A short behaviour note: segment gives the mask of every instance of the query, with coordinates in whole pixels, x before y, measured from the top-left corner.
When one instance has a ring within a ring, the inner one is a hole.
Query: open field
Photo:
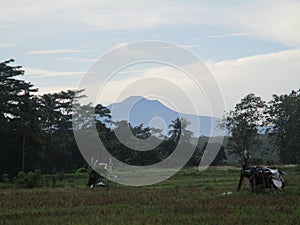
[[[284,192],[271,195],[269,192],[257,194],[250,192],[245,181],[244,189],[240,192],[235,191],[239,177],[239,169],[223,167],[219,168],[210,168],[202,173],[195,169],[185,169],[166,181],[156,185],[144,187],[133,187],[123,186],[111,183],[108,188],[96,188],[92,189],[85,187],[87,180],[86,175],[64,175],[58,183],[58,187],[52,188],[20,189],[13,187],[0,187],[0,224],[119,224],[229,224],[281,224],[299,224],[300,218],[300,167],[281,168],[289,174],[285,177],[289,184]],[[232,192],[232,194],[221,194],[225,192]]]

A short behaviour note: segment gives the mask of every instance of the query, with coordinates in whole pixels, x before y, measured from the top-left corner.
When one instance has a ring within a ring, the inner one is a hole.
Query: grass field
[[[92,189],[85,187],[87,180],[86,175],[64,175],[58,183],[58,187],[52,188],[20,189],[13,187],[0,188],[0,224],[119,224],[152,224],[231,224],[276,224],[280,225],[295,224],[300,224],[300,167],[281,168],[289,174],[285,177],[288,182],[285,192],[274,194],[269,192],[257,194],[250,192],[246,180],[242,191],[238,192],[235,191],[239,177],[239,169],[226,167],[212,168],[200,173],[197,169],[185,169],[168,180],[156,185],[143,187],[130,187],[110,183],[108,188],[96,188]],[[232,194],[224,194],[231,191]]]

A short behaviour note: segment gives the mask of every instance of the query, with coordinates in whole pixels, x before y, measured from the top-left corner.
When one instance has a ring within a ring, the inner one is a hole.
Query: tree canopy
[[[274,95],[272,100],[270,102],[266,112],[267,119],[266,120],[266,124],[269,128],[268,131],[275,143],[279,152],[280,159],[284,163],[300,163],[300,89],[291,93],[278,96],[279,95]]]
[[[226,127],[230,133],[229,141],[229,145],[230,153],[238,155],[241,158],[245,149],[252,149],[258,142],[258,136],[259,128],[263,122],[263,111],[266,105],[264,101],[259,97],[252,93],[250,93],[242,99],[240,103],[236,104],[235,108],[226,115],[224,119]]]

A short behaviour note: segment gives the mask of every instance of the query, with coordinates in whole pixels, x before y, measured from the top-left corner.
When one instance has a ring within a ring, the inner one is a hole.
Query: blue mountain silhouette
[[[157,100],[150,100],[140,96],[132,96],[120,102],[112,104],[107,106],[112,112],[112,121],[119,121],[126,120],[133,126],[137,126],[143,124],[145,127],[149,126],[157,128],[162,129],[164,134],[167,134],[169,124],[174,120],[179,117],[184,118],[192,123],[186,128],[193,132],[195,137],[202,136],[217,136],[222,135],[222,131],[218,127],[218,125],[221,121],[221,119],[207,116],[203,116],[188,114],[180,113],[173,110],[169,108]],[[159,121],[164,121],[165,125],[159,123]]]

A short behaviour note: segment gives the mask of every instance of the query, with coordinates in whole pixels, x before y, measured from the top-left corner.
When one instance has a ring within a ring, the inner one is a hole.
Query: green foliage
[[[9,60],[0,63],[0,166],[0,174],[7,173],[11,176],[16,176],[19,171],[30,171],[39,168],[48,173],[54,173],[64,171],[73,171],[74,169],[84,165],[84,161],[76,145],[72,130],[72,112],[73,106],[78,98],[85,97],[81,95],[82,90],[76,91],[69,90],[40,96],[36,95],[37,90],[32,84],[19,78],[25,73],[21,66],[10,66],[15,60]]]
[[[38,127],[37,108],[36,99],[33,94],[38,90],[34,89],[32,84],[20,79],[19,76],[23,76],[24,72],[20,66],[11,66],[10,64],[14,62],[14,60],[9,60],[0,63],[0,137],[1,135],[0,144],[0,173],[7,172],[14,176],[19,170],[30,169],[37,167],[42,155],[43,148],[41,145],[42,142],[41,131]],[[33,154],[38,149],[40,150],[38,154]],[[26,156],[30,156],[27,159]]]
[[[173,120],[169,127],[170,129],[169,136],[162,136],[161,131],[157,129],[153,129],[149,127],[146,127],[142,124],[134,127],[126,121],[119,121],[113,123],[115,127],[114,130],[110,131],[105,135],[101,136],[102,133],[100,133],[101,140],[105,139],[104,140],[105,146],[111,154],[119,160],[126,163],[133,165],[152,165],[161,161],[168,157],[172,153],[176,147],[179,141],[180,135],[182,138],[180,139],[182,146],[186,146],[186,150],[191,147],[190,141],[191,141],[192,132],[186,129],[190,122],[183,118],[180,119],[178,118]],[[139,151],[135,150],[140,145],[140,141],[137,139],[146,139],[151,137],[153,141],[157,141],[157,143],[161,143],[155,148],[147,151]],[[132,139],[126,140],[133,146],[137,146],[137,147],[132,149],[122,144],[118,139],[115,134],[115,132],[127,135],[128,126],[134,136],[128,137]],[[187,164],[190,166],[196,166],[195,162],[198,160],[192,160]],[[104,162],[109,160],[105,159]]]
[[[31,171],[27,173],[26,173],[22,171],[19,172],[17,177],[16,179],[16,183],[18,187],[25,188],[31,188],[40,187],[44,185],[44,181],[42,177],[41,172],[41,171],[37,169],[33,172]]]
[[[9,175],[5,173],[1,176],[0,182],[1,180],[1,182],[6,184],[9,183]]]
[[[230,111],[226,116],[224,120],[224,124],[229,131],[231,135],[228,141],[229,153],[234,154],[242,158],[243,153],[245,149],[251,150],[256,145],[259,143],[258,134],[259,128],[262,124],[263,118],[263,111],[266,105],[264,101],[259,97],[258,97],[253,94],[249,94],[243,98],[240,103],[236,105],[234,110]]]
[[[289,94],[282,95],[280,96],[274,95],[272,100],[270,101],[269,106],[266,111],[267,120],[265,124],[269,126],[269,132],[271,136],[275,141],[276,146],[279,150],[279,154],[280,158],[283,163],[291,163],[293,164],[300,163],[300,105],[300,89],[297,91],[293,91]]]
[[[67,91],[62,91],[58,93],[49,94],[45,94],[39,97],[39,100],[41,108],[40,111],[42,112],[41,116],[43,121],[41,125],[44,132],[46,144],[45,145],[46,150],[45,167],[43,168],[47,173],[64,172],[75,168],[71,167],[77,167],[77,168],[83,164],[83,160],[76,145],[72,129],[72,116],[73,104],[75,100],[83,96],[80,96],[82,90],[76,91],[69,90]]]

